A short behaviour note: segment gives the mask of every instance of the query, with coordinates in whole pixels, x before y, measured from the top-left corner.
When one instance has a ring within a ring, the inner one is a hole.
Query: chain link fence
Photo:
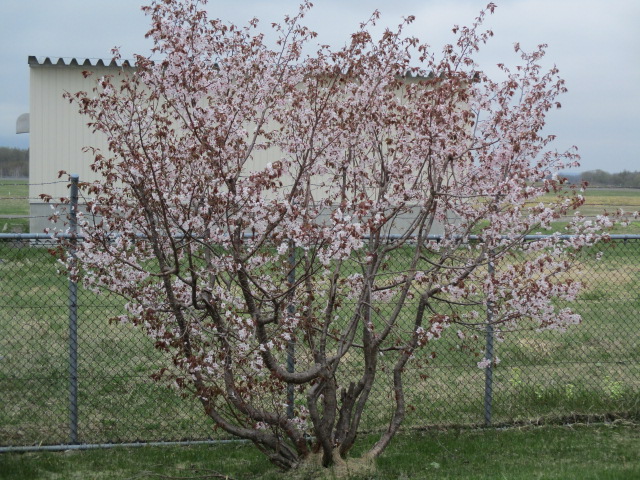
[[[122,313],[123,301],[108,294],[99,295],[78,287],[76,298],[53,253],[59,244],[44,235],[2,235],[0,241],[0,448],[29,446],[218,440],[225,438],[202,412],[199,404],[156,382],[150,377],[167,361],[141,330],[108,320]],[[640,236],[625,236],[597,246],[601,256],[594,251],[585,253],[578,270],[585,289],[571,307],[583,316],[583,323],[566,333],[530,330],[506,333],[493,343],[493,352],[502,362],[488,371],[477,368],[478,358],[459,349],[456,341],[443,338],[434,344],[436,359],[424,368],[409,369],[406,376],[408,413],[405,427],[423,427],[428,425],[502,423],[575,415],[637,415],[640,410]],[[382,429],[393,399],[391,385],[380,384],[371,398],[362,429]]]

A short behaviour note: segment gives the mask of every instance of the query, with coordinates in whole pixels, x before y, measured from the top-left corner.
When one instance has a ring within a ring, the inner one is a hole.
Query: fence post
[[[491,425],[492,417],[493,382],[492,374],[494,353],[493,354],[494,340],[493,315],[493,303],[491,300],[487,300],[487,314],[486,337],[485,357],[489,364],[485,369],[484,413],[485,426]],[[493,276],[494,271],[493,256],[489,255],[488,272],[489,277]]]
[[[295,268],[296,263],[295,250],[295,245],[293,241],[290,241],[288,262],[289,266],[289,271],[287,280],[291,289],[296,281]],[[287,345],[287,370],[289,373],[293,373],[295,368],[295,342],[292,338]],[[287,417],[291,420],[294,416],[294,385],[290,383],[287,386]],[[294,296],[293,290],[292,288],[291,300],[287,308],[289,316],[295,314],[295,308],[293,304]]]
[[[78,347],[77,336],[77,284],[74,274],[69,275],[69,299],[68,303],[69,307],[69,396],[70,444],[78,444],[78,387],[77,364],[77,351]],[[75,266],[76,260],[77,224],[78,192],[79,174],[70,174],[71,181],[69,211],[69,219],[70,225],[69,232],[71,236],[69,246],[69,265],[72,270]]]

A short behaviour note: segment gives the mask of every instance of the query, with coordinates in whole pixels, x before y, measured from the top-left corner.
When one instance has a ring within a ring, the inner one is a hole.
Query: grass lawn
[[[640,331],[637,327],[640,309],[640,242],[629,241],[607,244],[601,261],[587,260],[579,277],[586,288],[572,307],[584,316],[584,323],[567,333],[523,331],[508,335],[494,347],[502,362],[494,371],[494,422],[508,422],[572,414],[600,414],[610,412],[637,414],[640,408]],[[58,444],[68,442],[68,341],[67,278],[57,273],[56,263],[46,248],[27,248],[4,242],[0,244],[0,400],[0,445]],[[90,443],[220,438],[197,405],[149,379],[167,361],[142,332],[127,325],[108,323],[108,319],[121,312],[122,302],[81,290],[79,320],[79,442]],[[437,353],[437,358],[425,368],[407,371],[407,426],[482,423],[483,416],[484,372],[476,367],[477,358],[456,349],[455,332],[450,332],[424,354]],[[362,425],[364,429],[382,429],[388,420],[391,388],[382,381],[373,394]]]
[[[494,370],[493,422],[509,422],[573,414],[601,414],[611,412],[633,415],[640,408],[640,331],[637,327],[640,298],[639,242],[607,243],[602,260],[585,264],[582,275],[586,288],[573,307],[584,316],[584,323],[565,334],[552,331],[523,331],[506,334],[503,342],[496,343],[496,354],[503,360]],[[0,370],[0,445],[58,444],[68,442],[68,342],[67,278],[56,273],[57,264],[45,248],[15,248],[4,244],[0,250]],[[152,381],[149,377],[167,362],[141,331],[128,325],[109,323],[107,319],[119,313],[122,304],[104,295],[98,296],[81,289],[79,319],[79,442],[91,443],[220,438],[197,404]],[[409,368],[406,374],[408,413],[405,425],[412,427],[443,424],[477,424],[483,421],[484,371],[476,367],[477,358],[456,348],[458,343],[454,333],[434,343],[424,355],[435,352],[437,359],[421,369]],[[392,400],[390,384],[381,374],[362,423],[364,429],[384,429]],[[340,375],[351,375],[348,362]]]
[[[0,381],[0,444],[65,443],[68,439],[68,279],[57,272],[58,266],[46,247],[11,247],[9,242],[0,245]],[[81,288],[79,292],[78,330],[79,428],[81,442],[135,441],[145,439],[179,440],[185,438],[207,438],[211,436],[211,426],[194,403],[185,401],[176,393],[154,382],[149,376],[167,362],[143,332],[128,325],[109,323],[109,318],[122,312],[122,302],[112,296],[96,295]]]
[[[534,426],[505,429],[454,429],[415,431],[398,435],[377,463],[377,472],[371,475],[350,477],[356,479],[533,479],[640,479],[640,426],[625,421],[608,424],[559,426]],[[210,446],[116,448],[105,450],[0,454],[0,477],[5,480],[66,479],[98,479],[215,478],[273,480],[283,478],[302,478],[294,474],[284,475],[274,467],[250,444],[236,443]]]

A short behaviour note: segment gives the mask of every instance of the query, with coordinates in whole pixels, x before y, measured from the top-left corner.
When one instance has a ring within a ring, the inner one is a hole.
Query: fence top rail
[[[77,235],[66,233],[51,234],[41,233],[0,233],[0,240],[12,240],[16,241],[25,240],[43,240],[72,239],[81,240],[84,238],[82,234]],[[571,235],[567,234],[553,235],[547,235],[539,234],[537,235],[528,235],[524,236],[524,241],[531,241],[540,240],[555,237],[562,239],[569,239],[581,236],[579,235]],[[610,234],[607,238],[613,240],[640,240],[640,234]],[[435,241],[439,241],[443,239],[444,235],[428,235],[426,240]],[[477,235],[470,235],[463,238],[472,241],[482,240],[482,237]],[[386,237],[391,240],[405,238],[403,235],[397,235],[391,234]],[[142,235],[138,235],[141,239],[146,238]],[[246,237],[252,237],[248,233]],[[117,233],[113,237],[117,237]],[[363,237],[368,239],[368,236]]]

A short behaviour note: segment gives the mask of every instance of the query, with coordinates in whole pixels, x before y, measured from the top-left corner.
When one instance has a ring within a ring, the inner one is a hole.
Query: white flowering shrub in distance
[[[556,68],[541,70],[544,45],[530,54],[515,48],[522,61],[516,70],[500,65],[504,79],[494,82],[476,64],[473,57],[493,33],[481,30],[484,10],[470,28],[454,28],[458,42],[434,53],[425,43],[402,32],[413,18],[375,38],[368,32],[380,16],[376,13],[338,49],[320,46],[308,56],[315,34],[300,23],[312,4],[304,2],[296,15],[273,26],[280,40],[270,49],[253,19],[245,28],[210,19],[196,1],[158,0],[143,8],[152,20],[153,60],[139,55],[135,72],[98,79],[95,91],[68,95],[96,130],[109,138],[109,151],[94,151],[93,168],[102,180],[82,186],[92,214],[80,220],[87,240],[78,246],[79,273],[88,285],[117,293],[128,300],[126,320],[140,326],[172,360],[158,375],[194,397],[219,428],[252,442],[285,470],[306,464],[343,465],[356,440],[358,428],[376,382],[390,375],[393,386],[392,406],[386,429],[364,456],[372,460],[382,453],[402,423],[406,410],[403,374],[413,358],[444,334],[465,339],[462,327],[484,324],[487,304],[493,305],[493,321],[500,329],[531,321],[540,328],[565,328],[581,320],[573,311],[554,308],[551,298],[574,299],[581,285],[568,274],[574,253],[602,238],[596,225],[571,224],[585,236],[570,240],[556,235],[528,246],[526,256],[509,256],[523,244],[523,237],[583,204],[579,192],[566,194],[558,171],[577,164],[577,154],[549,149],[554,136],[542,135],[547,113],[560,106],[557,97],[566,90]],[[263,166],[255,160],[266,152],[278,152],[278,159]],[[541,202],[541,194],[558,191],[557,202]],[[440,242],[428,237],[437,226],[445,232]],[[350,375],[336,374],[348,361]],[[289,405],[292,390],[297,404]]]

